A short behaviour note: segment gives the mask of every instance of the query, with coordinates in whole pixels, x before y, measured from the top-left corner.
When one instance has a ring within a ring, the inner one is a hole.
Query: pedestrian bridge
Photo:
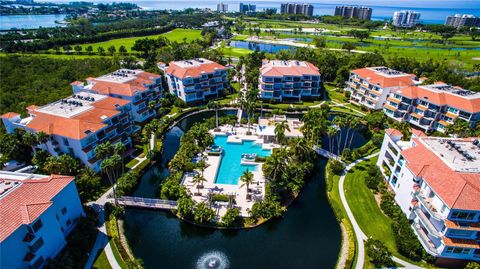
[[[117,199],[118,206],[119,205],[120,205],[128,207],[133,207],[153,209],[161,209],[166,210],[177,209],[177,203],[176,201],[157,199],[150,198],[136,197],[122,196]]]
[[[339,156],[328,151],[319,147],[315,146],[314,149],[316,152],[318,154],[328,159],[332,158],[335,159],[339,160],[340,159]]]

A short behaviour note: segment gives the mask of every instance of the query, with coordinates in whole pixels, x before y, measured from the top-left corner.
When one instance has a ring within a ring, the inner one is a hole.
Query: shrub
[[[370,260],[376,268],[389,267],[394,267],[395,265],[391,257],[391,254],[384,244],[381,241],[373,239],[368,239],[365,245],[367,253],[370,258]]]
[[[415,234],[414,233],[407,219],[404,214],[399,214],[397,220],[396,218],[392,224],[392,229],[394,233],[395,239],[396,244],[398,249],[401,254],[413,260],[418,261],[422,259],[424,250]]]
[[[250,214],[251,218],[255,219],[255,220],[260,218],[269,219],[275,217],[280,217],[285,210],[286,210],[280,203],[276,197],[272,195],[267,195],[263,201],[259,201],[255,202],[250,210]]]
[[[339,161],[334,159],[331,159],[328,161],[327,168],[329,171],[330,172],[337,175],[341,175],[345,167],[343,163]]]
[[[370,165],[368,168],[368,175],[365,179],[366,186],[371,189],[375,191],[379,191],[379,187],[383,179],[383,175],[381,173],[379,169],[376,165]]]
[[[195,203],[191,197],[189,196],[185,196],[178,199],[177,204],[177,208],[179,215],[185,218],[190,218],[193,212],[194,206],[195,208]]]
[[[239,209],[237,208],[228,208],[226,212],[222,218],[222,225],[227,226],[227,227],[232,225],[233,224],[239,219],[240,213]]]
[[[228,195],[222,194],[214,194],[212,197],[212,201],[229,202],[230,200]]]
[[[213,221],[215,217],[215,213],[214,210],[207,206],[206,203],[202,202],[196,205],[193,212],[195,222],[201,224],[205,223],[209,223]]]

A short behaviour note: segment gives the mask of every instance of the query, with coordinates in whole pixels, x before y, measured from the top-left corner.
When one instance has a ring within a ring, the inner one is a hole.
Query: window
[[[30,268],[35,269],[40,268],[44,261],[44,259],[41,255],[32,265]]]
[[[455,211],[451,214],[451,218],[456,219],[472,220],[474,219],[476,214],[472,212],[459,211]]]
[[[69,143],[67,138],[63,138],[63,141],[64,145],[69,146]]]
[[[43,226],[43,222],[42,224],[41,220],[37,220],[32,226],[33,231],[36,232]]]
[[[41,237],[31,246],[29,246],[29,250],[34,253],[44,245],[44,242],[42,238]]]
[[[69,218],[66,222],[66,225],[69,226],[71,225],[71,221]]]
[[[67,211],[66,207],[63,207],[61,211],[64,216],[67,212]]]

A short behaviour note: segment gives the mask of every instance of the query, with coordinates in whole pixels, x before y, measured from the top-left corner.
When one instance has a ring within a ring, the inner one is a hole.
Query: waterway
[[[308,181],[299,197],[293,203],[283,217],[277,220],[273,220],[253,229],[234,231],[208,229],[196,227],[179,220],[169,212],[134,209],[127,209],[125,220],[127,238],[136,257],[143,259],[146,268],[198,268],[197,261],[206,254],[213,253],[228,263],[230,268],[334,268],[340,248],[341,240],[341,232],[333,212],[328,203],[325,190],[324,171],[326,160],[320,159],[317,163],[314,173]],[[181,135],[192,126],[194,122],[200,122],[214,115],[207,112],[192,116],[182,121],[167,134],[165,140],[165,153],[161,163],[165,164],[167,160],[172,158],[178,148]],[[157,186],[164,173],[159,165],[152,167],[143,177],[135,196],[153,197],[157,196],[158,191]],[[355,146],[360,146],[365,143],[365,139],[358,133],[354,140]]]
[[[0,16],[0,30],[21,29],[34,29],[42,27],[44,28],[49,27],[58,27],[65,26],[65,24],[60,24],[56,23],[64,20],[66,16],[65,14],[54,14],[52,15],[4,15]]]

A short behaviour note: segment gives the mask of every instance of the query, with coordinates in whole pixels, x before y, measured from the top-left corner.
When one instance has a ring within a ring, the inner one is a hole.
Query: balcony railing
[[[438,255],[439,253],[437,249],[436,249],[434,245],[428,237],[426,233],[423,231],[418,223],[413,223],[412,226],[414,231],[419,238],[422,245],[426,250],[428,253],[434,256]]]
[[[422,192],[419,192],[416,197],[424,206],[427,210],[429,214],[433,217],[438,220],[442,220],[445,218],[439,213],[438,213],[436,209],[431,205],[430,198],[426,198],[423,194]]]
[[[441,232],[438,231],[431,222],[430,220],[421,209],[420,207],[417,207],[414,211],[417,216],[418,216],[420,220],[424,225],[429,232],[429,233],[438,238],[442,236]]]

